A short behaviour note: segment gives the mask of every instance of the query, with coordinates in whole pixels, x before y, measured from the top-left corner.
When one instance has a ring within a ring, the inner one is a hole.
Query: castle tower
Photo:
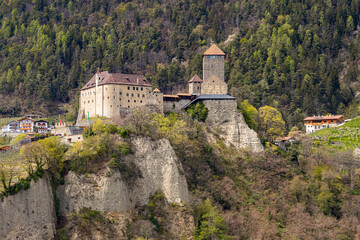
[[[225,70],[224,66],[225,58],[225,53],[214,43],[203,55],[203,82],[202,87],[201,94],[227,94],[227,85],[225,82],[224,74]]]
[[[189,94],[194,95],[200,95],[201,93],[201,85],[203,81],[196,75],[194,75],[189,82]]]

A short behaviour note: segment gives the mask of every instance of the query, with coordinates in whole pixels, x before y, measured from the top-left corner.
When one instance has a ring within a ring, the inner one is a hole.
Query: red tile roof
[[[345,117],[342,115],[334,115],[332,116],[322,116],[308,117],[303,120],[305,121],[320,120],[335,120]]]
[[[98,84],[99,86],[109,84],[130,85],[143,86],[147,86],[151,87],[152,85],[146,80],[145,76],[141,75],[130,74],[114,73],[110,73],[107,71],[103,72],[101,72],[101,78]],[[96,85],[96,73],[90,80],[81,90],[83,90],[97,86]]]
[[[210,48],[206,51],[205,52],[203,55],[221,55],[225,56],[225,54],[216,44],[212,44]]]
[[[200,79],[201,78],[197,76],[199,75],[194,75],[189,82],[190,83],[194,82],[198,82],[202,83],[204,81]]]
[[[156,88],[152,91],[155,93],[161,93],[161,91],[157,88]]]

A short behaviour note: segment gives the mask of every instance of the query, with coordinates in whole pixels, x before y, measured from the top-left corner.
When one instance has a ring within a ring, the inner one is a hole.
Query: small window
[[[138,97],[140,97],[140,94],[137,94]]]
[[[130,102],[130,100],[127,101]]]
[[[130,89],[129,85],[127,89],[130,90]]]
[[[219,60],[221,57],[222,56],[218,56]]]
[[[116,96],[114,96],[114,99],[116,99]]]
[[[143,99],[145,96],[143,93],[142,95]],[[157,95],[156,94],[156,96],[157,96]]]
[[[136,103],[136,100],[134,100],[134,103]]]
[[[139,90],[137,86],[136,88],[137,92]]]
[[[90,103],[90,100],[87,102]]]
[[[109,95],[108,98],[109,100]]]
[[[214,60],[216,56],[213,56],[213,58]]]
[[[213,65],[211,65],[211,68],[213,68]]]
[[[120,92],[120,95],[122,95],[122,92]]]
[[[93,104],[93,99],[92,102]]]
[[[112,107],[112,105],[109,106]]]
[[[126,96],[129,96],[129,93],[127,93]]]
[[[133,98],[134,94],[134,93],[132,93],[131,95]]]
[[[143,91],[143,87],[141,87],[141,91]]]
[[[212,58],[210,57],[212,56],[208,56],[208,59]]]
[[[115,87],[114,90],[115,91],[116,91]]]
[[[135,87],[133,87],[133,90],[135,90]]]
[[[142,103],[142,100],[140,100],[140,103]]]

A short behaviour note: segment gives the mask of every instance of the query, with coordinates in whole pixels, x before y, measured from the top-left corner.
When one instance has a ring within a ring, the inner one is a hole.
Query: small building
[[[306,133],[311,133],[315,132],[324,128],[331,127],[335,127],[339,125],[344,122],[344,116],[342,115],[330,115],[328,116],[318,116],[308,117],[304,119],[306,128]]]
[[[12,121],[6,125],[2,127],[2,132],[4,133],[17,132],[19,129],[19,121],[16,121],[14,120]]]
[[[33,132],[34,130],[34,123],[35,121],[33,119],[29,118],[24,118],[19,120],[19,129],[20,131],[25,133],[29,132]]]
[[[49,124],[47,121],[43,120],[38,120],[40,121],[35,121],[35,124],[34,122],[36,132],[40,133],[41,134],[45,134],[50,133],[50,129]]]
[[[277,138],[274,140],[274,144],[278,146],[280,148],[284,150],[286,150],[286,146],[287,144],[291,144],[297,140],[293,137],[289,136],[285,137],[281,137]]]

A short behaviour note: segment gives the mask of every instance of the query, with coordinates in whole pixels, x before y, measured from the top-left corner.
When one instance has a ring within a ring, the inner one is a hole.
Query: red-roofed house
[[[327,127],[335,127],[344,122],[344,116],[342,115],[331,115],[327,116],[320,116],[308,117],[304,119],[306,128],[306,133],[312,133],[316,131],[320,130]]]

